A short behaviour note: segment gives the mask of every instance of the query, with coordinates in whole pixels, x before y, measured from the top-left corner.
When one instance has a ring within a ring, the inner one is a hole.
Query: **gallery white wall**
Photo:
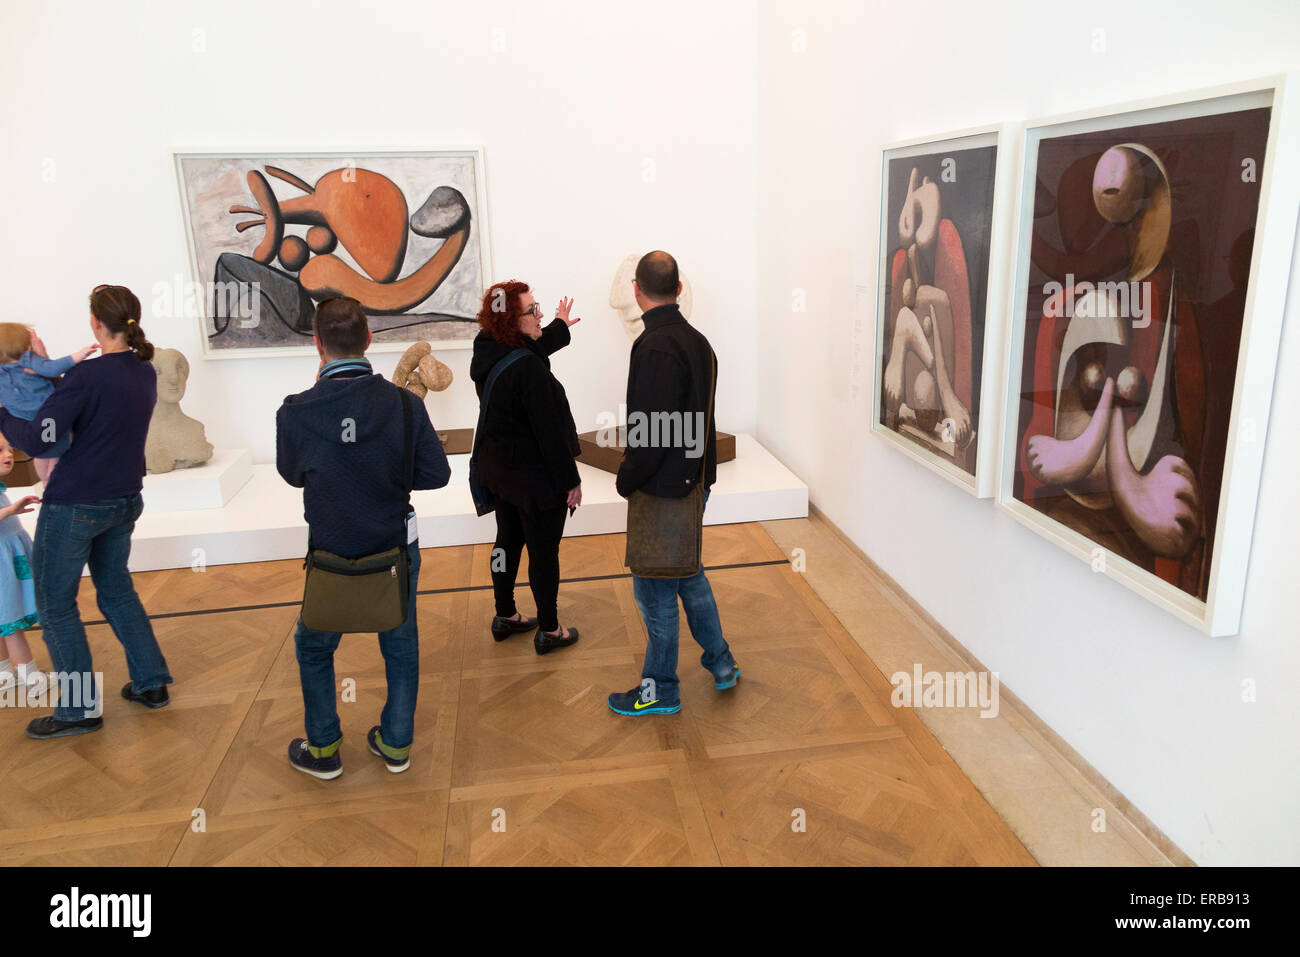
[[[755,9],[747,2],[657,4],[651,17],[639,5],[393,2],[369,5],[333,0],[303,5],[258,2],[184,3],[158,0],[128,4],[65,2],[5,6],[0,36],[6,218],[0,268],[6,291],[3,319],[33,323],[60,355],[87,342],[86,295],[100,281],[129,285],[142,297],[146,330],[157,345],[178,348],[193,359],[185,411],[202,419],[215,446],[251,448],[257,462],[274,460],[274,411],[286,394],[311,387],[317,363],[311,358],[202,361],[198,321],[151,294],[156,284],[181,290],[190,277],[172,150],[337,150],[481,145],[485,148],[494,276],[528,280],[549,313],[562,295],[573,296],[583,321],[553,367],[567,390],[579,430],[595,429],[598,412],[615,411],[624,394],[629,344],[608,301],[611,281],[624,256],[662,246],[675,253],[687,275],[719,277],[696,285],[694,321],[711,337],[720,357],[719,424],[730,431],[753,431],[756,402],[754,139]],[[468,374],[469,350],[439,350],[457,380],[426,403],[439,428],[473,427],[478,406]],[[397,356],[376,356],[376,370],[390,374]]]
[[[1287,2],[1033,3],[968,4],[954,1],[930,7],[923,18],[894,3],[766,3],[759,24],[759,327],[758,437],[808,483],[814,503],[1011,689],[1199,864],[1300,864],[1300,710],[1292,678],[1300,669],[1300,608],[1295,599],[1295,537],[1300,526],[1295,484],[1300,461],[1290,424],[1300,418],[1300,297],[1293,281],[1283,337],[1241,633],[1230,639],[1207,639],[909,459],[870,434],[871,347],[874,340],[880,149],[886,142],[1021,117],[1043,116],[1300,69],[1300,6]],[[1247,682],[1256,688],[1257,701],[1242,702]]]

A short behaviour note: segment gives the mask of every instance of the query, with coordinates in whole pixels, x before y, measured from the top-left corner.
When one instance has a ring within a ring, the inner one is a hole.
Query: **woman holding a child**
[[[53,715],[31,721],[26,733],[40,739],[93,732],[102,727],[93,675],[92,657],[76,601],[83,569],[88,563],[99,607],[125,651],[131,681],[122,689],[123,697],[155,709],[167,705],[172,678],[127,569],[132,530],[144,507],[141,495],[147,433],[156,398],[156,373],[149,361],[155,352],[140,326],[141,309],[138,298],[124,286],[97,286],[90,296],[90,326],[101,355],[90,361],[74,361],[30,417],[0,409],[0,434],[35,458],[57,448],[61,454],[44,487],[31,564],[37,610],[60,692]],[[84,359],[91,347],[68,358]]]

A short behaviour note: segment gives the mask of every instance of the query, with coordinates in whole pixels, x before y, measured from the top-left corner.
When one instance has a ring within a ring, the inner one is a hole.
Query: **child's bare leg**
[[[32,460],[36,472],[42,483],[48,483],[50,475],[59,460],[58,456],[51,458],[33,458]]]
[[[28,696],[43,697],[49,683],[45,674],[37,668],[23,630],[18,630],[5,638],[5,643],[14,667],[14,673],[19,684],[26,686]]]
[[[4,638],[5,645],[10,659],[15,669],[21,665],[30,665],[34,659],[23,630],[18,630]]]

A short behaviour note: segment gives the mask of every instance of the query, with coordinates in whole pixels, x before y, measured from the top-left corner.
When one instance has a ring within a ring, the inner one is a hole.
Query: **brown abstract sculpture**
[[[439,361],[432,353],[430,342],[417,342],[407,349],[398,363],[391,380],[396,385],[406,388],[423,400],[429,391],[438,392],[445,390],[453,380],[453,374],[449,367]]]
[[[301,190],[308,195],[280,202],[264,174],[252,169],[245,179],[258,207],[230,206],[229,213],[260,216],[235,225],[237,232],[263,225],[266,233],[250,257],[260,265],[268,265],[278,256],[282,267],[296,273],[303,289],[315,300],[340,295],[357,299],[370,314],[399,314],[417,305],[434,292],[459,261],[470,236],[470,209],[460,191],[440,185],[410,219],[405,198],[393,180],[370,170],[351,167],[333,170],[320,177],[314,186],[282,168],[266,166],[266,173]],[[400,280],[410,229],[419,236],[445,239],[442,245],[426,262]],[[286,223],[310,225],[305,238],[283,234]],[[332,251],[340,244],[362,269],[360,273]]]
[[[181,412],[179,404],[184,395],[190,366],[182,353],[174,349],[157,349],[152,362],[157,373],[157,400],[150,423],[145,450],[146,471],[151,474],[167,473],[179,468],[189,468],[202,465],[213,457],[213,446],[207,442],[203,424]]]

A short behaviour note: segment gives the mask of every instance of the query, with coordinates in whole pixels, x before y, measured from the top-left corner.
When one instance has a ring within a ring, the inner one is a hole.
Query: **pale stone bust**
[[[641,254],[631,254],[624,259],[617,270],[611,290],[610,304],[619,315],[623,329],[631,340],[637,339],[644,330],[641,310],[635,300],[632,285]],[[689,282],[684,275],[679,277],[683,287],[677,303],[684,318],[689,319],[692,311],[693,299]]]
[[[146,471],[151,474],[165,473],[180,468],[189,468],[205,464],[213,455],[213,446],[207,442],[203,424],[184,414],[179,404],[185,393],[189,370],[188,362],[182,353],[174,349],[157,349],[152,362],[157,374],[157,400],[146,441]]]

